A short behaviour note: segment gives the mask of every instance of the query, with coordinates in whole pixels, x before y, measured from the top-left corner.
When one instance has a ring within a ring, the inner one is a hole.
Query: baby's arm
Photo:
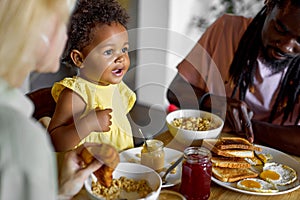
[[[109,126],[111,125],[111,117],[110,115],[111,109],[102,110],[98,109],[92,110],[89,114],[82,118],[79,118],[85,109],[86,105],[81,97],[71,90],[66,88],[61,93],[57,102],[55,111],[48,128],[52,142],[56,151],[67,151],[75,147],[84,138],[89,135],[90,132],[95,131],[106,131],[110,130]]]

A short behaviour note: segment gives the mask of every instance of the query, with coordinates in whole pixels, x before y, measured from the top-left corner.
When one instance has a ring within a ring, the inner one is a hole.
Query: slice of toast
[[[204,139],[202,145],[203,146],[211,151],[216,154],[220,156],[229,157],[237,157],[246,158],[250,158],[254,157],[254,153],[253,150],[237,149],[220,149],[218,146],[218,141],[220,140],[214,139]]]
[[[213,166],[219,167],[232,168],[250,168],[251,166],[252,165],[243,158],[233,157],[217,157],[213,156],[211,159]]]
[[[241,149],[257,151],[262,151],[262,149],[261,148],[256,146],[252,144],[247,140],[245,138],[237,137],[221,137],[217,143],[218,148],[223,149]]]
[[[232,149],[226,149],[228,150],[219,151],[219,154],[217,155],[220,155],[228,157],[233,157],[246,158],[250,158],[254,157],[254,152],[251,150],[240,150],[234,149],[230,150]]]
[[[213,145],[222,150],[229,149],[240,149],[256,151],[262,151],[262,149],[261,148],[250,143],[250,142],[243,138],[237,137],[222,137],[218,139],[205,139],[205,141]]]
[[[254,178],[258,176],[258,173],[257,173],[253,171],[249,168],[227,168],[217,167],[213,167],[212,169],[212,173],[214,177],[223,182],[234,182],[247,178]]]
[[[249,141],[244,138],[238,137],[220,137],[220,139],[219,139],[222,143],[227,144],[241,144],[248,145],[252,145]]]

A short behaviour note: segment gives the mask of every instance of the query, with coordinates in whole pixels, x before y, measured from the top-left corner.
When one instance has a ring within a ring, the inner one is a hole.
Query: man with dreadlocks
[[[181,108],[192,108],[211,109],[221,104],[213,104],[213,101],[224,99],[223,105],[227,105],[225,125],[223,131],[230,131],[241,134],[245,133],[249,141],[254,141],[300,156],[300,129],[299,116],[300,104],[299,99],[300,87],[300,0],[267,0],[264,7],[253,19],[240,16],[226,15],[221,17],[207,29],[196,45],[187,56],[177,67],[178,73],[170,85],[167,95],[169,102]],[[226,99],[209,86],[217,87],[222,85]],[[222,84],[216,80],[216,72],[221,76]],[[200,48],[203,48],[208,56],[204,56]],[[218,71],[213,70],[212,64],[216,66]],[[196,104],[193,100],[197,98]]]

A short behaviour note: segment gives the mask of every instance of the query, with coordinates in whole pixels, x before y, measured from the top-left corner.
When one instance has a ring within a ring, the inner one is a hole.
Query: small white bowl
[[[214,114],[204,111],[200,110],[186,109],[182,109],[171,112],[166,117],[166,119],[167,125],[170,132],[175,139],[181,143],[188,144],[192,143],[193,141],[206,139],[211,138],[217,138],[221,132],[222,128],[223,128],[224,122],[220,117]],[[204,131],[195,131],[183,129],[177,127],[172,124],[172,121],[176,118],[180,118],[182,117],[199,117],[211,119],[215,124],[217,128],[213,129]]]
[[[144,198],[141,199],[146,200],[157,200],[161,190],[162,182],[160,177],[159,174],[152,169],[146,166],[140,164],[134,163],[124,162],[120,162],[116,168],[113,173],[113,179],[117,179],[123,176],[127,178],[131,178],[135,180],[139,180],[143,179],[148,181],[149,186],[151,187],[153,191]],[[87,192],[89,196],[92,200],[104,200],[103,198],[99,197],[93,193],[91,189],[92,181],[96,181],[96,178],[92,173],[85,182],[84,185]],[[120,199],[125,198],[129,200],[134,200],[138,199],[136,193],[130,193],[126,194],[129,196],[123,197],[121,195]]]

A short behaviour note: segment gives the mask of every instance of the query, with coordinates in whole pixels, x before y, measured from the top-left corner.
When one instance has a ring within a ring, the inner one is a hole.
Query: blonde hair
[[[74,0],[0,0],[0,61],[1,59],[0,68],[0,77],[2,78],[12,85],[16,86],[17,79],[20,79],[20,76],[25,78],[34,68],[39,58],[33,53],[38,43],[43,38],[39,35],[42,33],[41,26],[49,16],[56,14],[63,20],[67,22],[71,9],[74,5]]]

